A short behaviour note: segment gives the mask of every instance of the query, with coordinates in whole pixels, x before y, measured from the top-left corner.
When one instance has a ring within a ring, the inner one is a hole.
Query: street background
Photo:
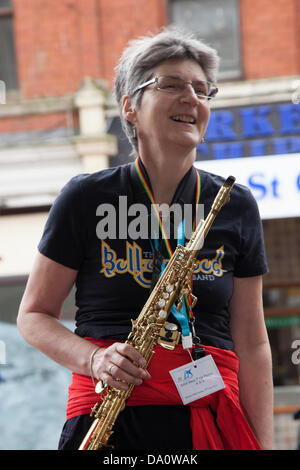
[[[203,143],[198,145],[196,165],[213,173],[235,175],[238,182],[248,186],[257,200],[263,223],[266,250],[270,272],[264,278],[264,300],[265,318],[273,354],[275,441],[275,449],[293,449],[297,447],[300,421],[293,418],[300,406],[300,354],[294,346],[300,338],[300,18],[300,0],[47,0],[0,0],[0,435],[0,449],[55,449],[64,420],[68,386],[71,380],[71,374],[25,343],[20,336],[16,326],[18,308],[50,207],[65,183],[76,174],[96,171],[130,161],[130,149],[121,128],[118,109],[112,93],[114,70],[121,53],[129,40],[145,34],[158,32],[165,25],[174,24],[193,32],[220,52],[221,62],[218,84],[219,94],[212,104],[211,120]],[[73,291],[64,304],[63,318],[72,330],[76,310]]]

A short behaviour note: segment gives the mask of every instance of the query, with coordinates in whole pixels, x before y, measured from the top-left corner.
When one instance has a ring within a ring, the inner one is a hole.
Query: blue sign
[[[212,110],[211,116],[205,137],[206,142],[198,145],[197,150],[197,160],[215,160],[229,158],[238,158],[256,156],[275,155],[300,152],[300,106],[292,103],[284,103],[282,104],[276,104],[227,109],[225,110]]]

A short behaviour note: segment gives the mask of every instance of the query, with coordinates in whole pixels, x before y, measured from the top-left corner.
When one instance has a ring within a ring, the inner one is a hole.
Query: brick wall
[[[298,0],[241,0],[240,4],[241,20],[241,42],[242,58],[244,73],[244,79],[250,79],[300,74],[300,56],[298,44],[300,26],[299,19],[299,4]]]
[[[78,89],[79,85],[85,76],[104,79],[110,88],[113,80],[114,69],[122,51],[128,40],[135,36],[157,31],[161,27],[166,24],[166,0],[116,0],[60,0],[60,2],[39,0],[13,0],[15,43],[18,78],[21,97],[27,100],[38,98],[69,95]],[[56,116],[44,114],[40,119],[39,116],[0,118],[0,132],[12,132],[52,128],[54,122],[60,121],[64,127],[62,116]]]
[[[105,79],[111,87],[115,67],[122,51],[129,39],[150,32],[155,32],[167,23],[167,0],[62,0],[58,1],[30,0],[13,0],[16,55],[19,83],[21,96],[26,99],[54,96],[64,96],[74,92],[85,76]],[[241,46],[244,79],[251,79],[296,74],[300,73],[300,5],[298,0],[240,0],[241,28]],[[13,124],[13,118],[5,122],[0,119],[0,132],[7,132],[9,121],[12,125],[11,130],[28,130],[32,121],[34,129],[52,127],[54,117],[44,115],[42,120],[25,118],[23,129],[19,116],[17,124]]]
[[[134,37],[157,31],[167,23],[167,10],[166,6],[167,2],[164,0],[138,0],[116,0],[112,1],[100,0],[102,45],[103,59],[103,77],[110,83],[114,74],[114,69],[122,52],[128,41]]]
[[[76,90],[83,77],[88,75],[97,78],[103,78],[111,84],[118,59],[124,47],[129,39],[150,32],[154,32],[167,23],[167,0],[84,0],[61,0],[57,2],[46,2],[42,0],[13,0],[17,64],[20,87],[23,97],[30,98],[48,96],[58,96],[70,93]],[[241,39],[242,59],[245,79],[300,74],[300,51],[298,46],[300,37],[300,9],[299,0],[240,0],[241,24]]]
[[[295,27],[295,41],[297,45],[299,45],[300,43],[300,2],[297,0],[295,0],[295,16],[294,21],[296,26]],[[299,75],[300,71],[300,48],[298,47],[297,62],[297,66],[298,70],[297,72]]]
[[[71,93],[77,88],[83,76],[88,75],[99,77],[101,73],[101,63],[97,1],[93,0],[65,0],[46,2],[42,0],[14,0],[14,21],[17,64],[20,88],[24,98],[30,98],[48,96],[57,96]]]
[[[40,114],[16,117],[12,117],[2,118],[0,122],[1,133],[16,132],[22,132],[26,131],[46,129],[55,128],[64,128],[68,127],[68,118],[67,113],[63,112],[58,113],[49,113],[40,115]]]
[[[60,0],[59,2],[39,0],[14,0],[14,21],[17,63],[20,88],[24,98],[30,98],[48,96],[58,96],[70,93],[77,89],[84,76],[91,76],[95,78],[105,78],[110,84],[113,76],[113,70],[122,50],[129,39],[137,35],[144,34],[149,31],[154,31],[166,23],[166,15],[165,0],[138,0],[116,0],[112,1],[102,0]]]

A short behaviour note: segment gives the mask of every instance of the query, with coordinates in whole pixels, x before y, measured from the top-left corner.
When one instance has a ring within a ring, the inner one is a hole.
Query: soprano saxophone
[[[132,329],[125,343],[132,345],[146,360],[146,369],[154,353],[154,347],[158,344],[161,330],[166,322],[174,302],[178,310],[182,307],[182,296],[192,296],[192,308],[198,299],[191,293],[190,280],[196,265],[196,260],[198,252],[202,247],[205,238],[215,218],[223,205],[228,202],[230,193],[235,181],[234,176],[229,176],[220,189],[205,220],[200,220],[189,242],[185,247],[178,245],[139,315],[136,320],[132,320]],[[120,390],[106,385],[101,393],[102,401],[97,402],[91,411],[91,415],[95,418],[88,432],[80,445],[79,450],[102,450],[112,447],[109,442],[113,431],[113,427],[119,414],[125,407],[128,400],[135,386],[131,383],[127,390]]]

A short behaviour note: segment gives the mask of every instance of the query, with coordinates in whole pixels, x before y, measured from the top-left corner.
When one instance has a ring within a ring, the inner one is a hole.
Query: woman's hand
[[[117,342],[108,347],[101,349],[95,354],[92,367],[94,377],[112,387],[122,390],[127,390],[130,384],[137,385],[141,385],[144,379],[150,379],[151,377],[147,371],[142,368],[146,366],[146,361],[142,356],[135,348],[128,344]]]

